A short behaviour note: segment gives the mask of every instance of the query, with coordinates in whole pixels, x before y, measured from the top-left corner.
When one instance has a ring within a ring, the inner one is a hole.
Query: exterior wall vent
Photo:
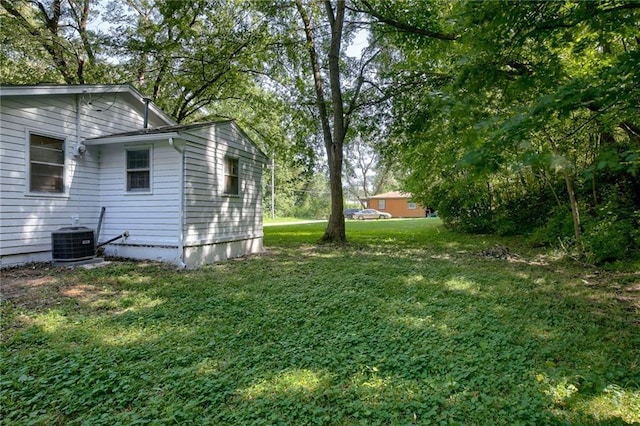
[[[64,227],[52,232],[51,238],[52,244],[52,259],[54,263],[60,263],[75,262],[93,259],[96,253],[95,246],[95,233],[93,229],[81,226],[75,226],[73,227]]]

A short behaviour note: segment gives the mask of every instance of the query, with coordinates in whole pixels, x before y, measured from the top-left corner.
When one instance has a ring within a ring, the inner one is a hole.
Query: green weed
[[[588,269],[521,245],[517,239],[456,235],[445,230],[437,219],[347,222],[350,245],[335,247],[316,244],[326,224],[318,223],[265,227],[267,254],[186,271],[159,264],[119,262],[94,270],[53,271],[40,304],[32,293],[3,300],[0,381],[0,416],[6,424],[334,424],[338,425],[455,424],[620,424],[640,422],[640,330],[638,326],[638,272],[619,265],[612,271]]]

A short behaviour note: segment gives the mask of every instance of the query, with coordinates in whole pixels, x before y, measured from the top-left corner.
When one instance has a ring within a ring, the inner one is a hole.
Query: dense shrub
[[[560,242],[567,243],[571,241],[574,235],[574,227],[571,212],[568,206],[557,206],[549,211],[546,222],[534,230],[529,237],[529,242],[535,246],[549,246],[556,245]]]
[[[328,218],[330,211],[330,200],[318,197],[307,197],[304,202],[294,207],[292,216],[300,218],[310,218],[319,219]]]
[[[629,253],[631,240],[630,235],[631,228],[629,221],[618,221],[616,215],[603,218],[600,222],[594,221],[583,236],[583,245],[587,258],[594,263],[623,259]]]
[[[552,209],[558,206],[550,193],[542,190],[538,192],[531,192],[507,199],[498,204],[494,217],[496,231],[499,235],[506,236],[531,234],[537,228],[544,226],[551,214]]]
[[[569,249],[589,262],[595,264],[626,259],[640,248],[640,210],[629,212],[614,201],[610,201],[603,204],[592,214],[585,214],[588,210],[588,206],[581,204],[582,220],[581,239],[578,243],[575,238],[571,213],[568,207],[557,207],[551,211],[545,223],[533,231],[528,238],[529,243],[534,246],[560,246],[564,249]]]
[[[632,251],[638,247],[638,224],[637,220],[640,211],[630,212],[623,207],[614,198],[597,208],[595,217],[590,217],[584,221],[584,231],[582,237],[582,242],[584,253],[588,260],[596,264],[626,258]]]
[[[434,205],[445,226],[451,230],[472,233],[490,233],[495,232],[495,225],[493,221],[493,212],[491,206],[491,199],[486,187],[469,179],[463,179],[446,185],[441,185],[433,195],[430,205]]]

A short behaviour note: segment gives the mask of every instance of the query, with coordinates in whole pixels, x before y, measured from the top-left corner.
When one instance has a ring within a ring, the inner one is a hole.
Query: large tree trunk
[[[333,114],[333,135],[331,144],[326,144],[330,175],[331,205],[331,213],[328,225],[322,240],[327,242],[342,243],[346,242],[346,232],[343,211],[344,204],[342,182],[342,174],[344,143],[346,132],[339,64],[341,43],[345,10],[345,1],[337,1],[335,16],[330,0],[325,0],[325,9],[331,28],[331,43],[329,51],[329,76]]]
[[[329,156],[330,185],[331,197],[331,213],[327,227],[321,241],[338,243],[342,243],[346,242],[346,234],[345,221],[343,213],[343,204],[342,171],[343,155],[342,142],[339,149],[336,144]]]
[[[339,58],[345,11],[345,1],[337,1],[335,13],[329,0],[325,0],[325,9],[331,30],[331,43],[328,56],[329,62],[329,81],[330,85],[333,129],[330,123],[330,119],[325,98],[322,74],[314,39],[312,22],[303,5],[301,0],[296,0],[296,6],[303,22],[307,43],[307,48],[314,78],[314,87],[316,95],[316,104],[318,108],[328,161],[330,177],[331,205],[331,212],[328,224],[322,239],[324,242],[342,243],[346,242],[345,220],[343,214],[343,195],[342,180],[343,148],[346,131],[339,67]]]

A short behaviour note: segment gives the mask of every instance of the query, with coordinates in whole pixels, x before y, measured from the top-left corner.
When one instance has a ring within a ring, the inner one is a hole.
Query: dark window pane
[[[230,176],[226,176],[225,179],[225,191],[223,191],[227,194],[232,194],[236,195],[239,194],[238,177]]]
[[[30,153],[30,157],[31,161],[48,163],[53,164],[64,164],[64,154],[62,149],[53,149],[45,147],[37,146],[31,146]]]
[[[225,160],[225,173],[224,192],[225,194],[238,195],[239,193],[239,163],[238,159],[226,157]]]
[[[133,192],[140,191],[150,191],[150,149],[140,149],[138,150],[126,150],[127,172],[127,191]]]
[[[60,166],[47,165],[43,164],[31,163],[30,192],[62,193],[64,189],[63,182],[63,174],[64,168]]]
[[[127,153],[127,169],[145,169],[149,168],[149,150],[128,150]]]
[[[146,191],[150,189],[150,175],[149,171],[130,171],[127,175],[127,191]]]
[[[30,134],[30,191],[35,192],[58,193],[64,192],[64,140],[34,134]]]
[[[40,147],[52,149],[63,150],[63,140],[35,134],[30,134],[31,147]]]

